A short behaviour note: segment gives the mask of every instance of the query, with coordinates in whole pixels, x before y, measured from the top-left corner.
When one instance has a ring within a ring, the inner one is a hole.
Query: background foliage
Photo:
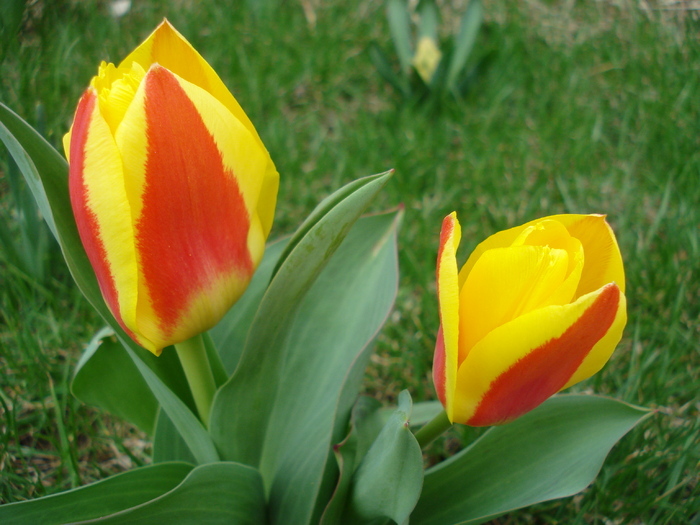
[[[700,251],[700,22],[675,3],[524,1],[497,0],[485,4],[484,21],[472,59],[490,58],[465,98],[435,107],[408,107],[377,74],[366,50],[373,40],[390,45],[382,1],[272,0],[273,8],[251,9],[243,2],[140,1],[122,18],[111,17],[108,2],[28,1],[17,36],[8,40],[0,70],[0,100],[34,123],[37,102],[45,106],[47,138],[59,148],[77,100],[101,60],[120,61],[166,15],[218,71],[256,125],[281,174],[280,202],[272,238],[292,231],[322,197],[352,179],[392,167],[398,170],[375,209],[405,205],[405,216],[399,238],[402,279],[397,306],[366,374],[366,391],[384,402],[395,402],[399,391],[409,387],[415,401],[434,397],[429,375],[437,321],[434,281],[435,252],[441,219],[457,209],[463,229],[463,257],[486,235],[540,216],[565,212],[604,212],[617,232],[627,269],[630,320],[622,342],[605,371],[578,387],[656,408],[659,413],[630,434],[613,451],[595,485],[582,495],[497,519],[495,523],[700,523],[698,464],[700,457],[699,379]],[[57,255],[47,248],[48,272],[36,286],[9,260],[0,257],[0,502],[11,502],[64,490],[149,461],[150,445],[138,430],[82,405],[69,394],[67,384],[78,356],[100,323],[73,285]],[[0,228],[19,239],[23,236],[4,152],[0,183]],[[432,456],[448,454],[478,432],[466,429],[436,443]],[[466,2],[441,2],[445,25],[458,20]]]

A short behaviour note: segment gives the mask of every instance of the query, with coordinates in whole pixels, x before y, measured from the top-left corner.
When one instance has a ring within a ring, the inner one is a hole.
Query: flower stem
[[[200,419],[208,429],[210,411],[216,387],[203,339],[200,334],[175,345],[176,350],[191,390]]]
[[[452,427],[452,423],[449,420],[444,409],[434,418],[426,424],[415,433],[415,436],[422,450],[428,445],[447,430]]]

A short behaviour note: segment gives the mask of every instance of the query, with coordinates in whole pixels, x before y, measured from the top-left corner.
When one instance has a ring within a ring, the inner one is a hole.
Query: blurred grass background
[[[622,342],[604,371],[576,388],[655,408],[659,413],[623,439],[611,454],[595,484],[577,497],[539,505],[498,519],[492,523],[651,524],[700,523],[700,353],[698,343],[700,300],[700,22],[688,3],[665,1],[494,0],[485,4],[485,20],[472,60],[489,57],[467,97],[427,106],[406,106],[374,70],[366,50],[372,40],[391,48],[382,1],[294,0],[270,2],[269,12],[252,2],[137,1],[123,18],[112,17],[109,1],[31,0],[0,67],[0,100],[35,124],[37,103],[44,105],[46,136],[58,148],[69,125],[75,105],[101,60],[120,62],[166,15],[216,69],[254,122],[282,175],[274,236],[290,233],[324,196],[353,178],[395,168],[397,173],[375,208],[406,207],[400,238],[401,287],[395,311],[381,337],[366,379],[366,391],[390,403],[404,387],[418,400],[433,398],[430,370],[437,320],[433,267],[441,218],[456,209],[463,227],[462,258],[485,236],[537,217],[558,213],[606,213],[617,234],[626,264],[629,322]],[[48,274],[38,283],[5,257],[0,258],[0,503],[32,498],[70,488],[149,461],[149,443],[138,430],[78,403],[67,390],[74,363],[100,321],[75,289],[55,247],[44,252]],[[0,166],[0,229],[19,237],[17,212],[11,192],[5,155]],[[466,1],[441,2],[446,29],[463,12]],[[464,430],[461,437],[470,440],[474,431]]]

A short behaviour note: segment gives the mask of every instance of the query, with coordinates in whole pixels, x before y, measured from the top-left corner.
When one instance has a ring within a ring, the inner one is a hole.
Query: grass
[[[403,202],[406,214],[400,237],[401,288],[396,308],[366,376],[366,390],[390,403],[404,387],[420,400],[433,397],[430,370],[437,320],[434,280],[435,249],[442,217],[456,209],[463,227],[462,257],[489,234],[540,216],[566,212],[605,213],[616,232],[626,262],[629,321],[622,342],[604,371],[578,387],[657,409],[657,414],[629,435],[613,450],[595,484],[575,498],[542,504],[498,519],[493,523],[623,523],[656,524],[700,523],[699,320],[700,196],[700,23],[683,11],[643,10],[646,4],[497,0],[486,7],[486,23],[474,52],[489,57],[473,89],[462,102],[448,101],[441,107],[401,107],[400,97],[380,81],[365,51],[372,39],[389,46],[381,2],[281,2],[273,17],[254,17],[242,4],[222,2],[139,3],[121,20],[110,19],[105,4],[63,1],[33,3],[21,36],[0,67],[0,99],[31,121],[37,101],[46,105],[48,139],[58,146],[71,118],[75,103],[101,60],[120,61],[165,15],[196,46],[219,73],[253,119],[282,176],[274,236],[292,231],[323,196],[354,178],[394,167],[397,175],[375,207],[387,208]],[[68,392],[70,370],[99,321],[79,295],[58,262],[41,292],[18,282],[7,265],[1,266],[0,365],[3,371],[0,438],[0,503],[49,494],[148,461],[148,444],[136,429],[81,405]],[[0,212],[10,217],[8,189],[3,176],[0,188]]]

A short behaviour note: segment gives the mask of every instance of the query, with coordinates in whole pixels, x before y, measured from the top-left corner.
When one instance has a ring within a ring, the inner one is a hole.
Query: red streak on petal
[[[433,379],[435,388],[439,399],[443,406],[446,406],[445,386],[446,384],[445,354],[444,339],[442,330],[442,326],[440,326],[437,335],[436,345],[434,353],[433,368]]]
[[[451,238],[454,234],[455,220],[450,214],[444,218],[442,225],[440,234],[438,255],[437,259],[436,276],[438,287],[438,293],[439,295],[440,279],[439,277],[444,248],[448,242],[451,242]]]
[[[96,94],[91,90],[87,90],[81,98],[77,107],[71,135],[69,175],[69,191],[71,203],[80,238],[97,278],[100,289],[104,299],[115,318],[126,332],[135,339],[134,335],[124,324],[121,317],[115,281],[110,268],[105,247],[101,238],[99,224],[95,212],[89,208],[88,199],[88,192],[84,176],[86,150],[89,148],[89,130],[96,103]]]
[[[209,287],[217,276],[235,274],[246,278],[252,274],[253,266],[247,244],[249,217],[234,174],[225,168],[221,153],[194,105],[171,72],[161,67],[154,67],[146,77],[146,110],[148,153],[142,214],[137,225],[137,245],[143,274],[149,290],[153,308],[158,318],[165,337],[176,328],[180,318],[198,292]]]
[[[497,378],[480,402],[474,414],[466,423],[472,426],[485,426],[505,423],[514,419],[535,408],[551,396],[563,388],[594,346],[606,333],[614,322],[619,305],[620,291],[616,284],[609,284],[582,315],[559,337],[548,341],[525,356]]]

